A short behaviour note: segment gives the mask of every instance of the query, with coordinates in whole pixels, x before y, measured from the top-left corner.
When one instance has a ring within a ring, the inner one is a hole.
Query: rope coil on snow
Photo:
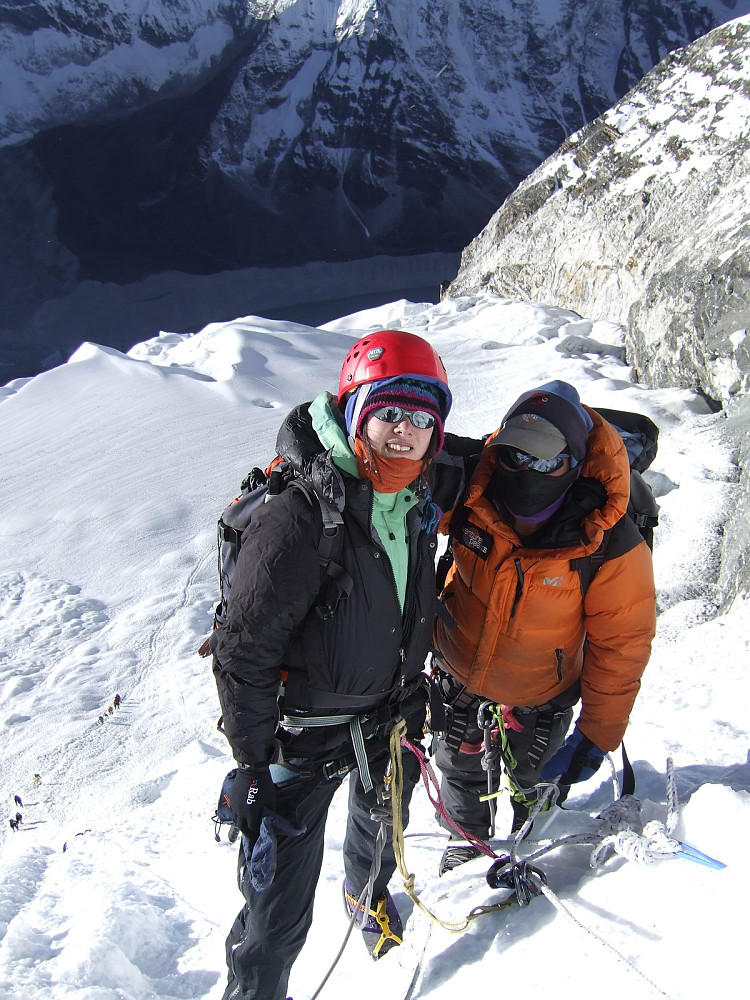
[[[602,812],[599,818],[604,825],[604,832],[608,828],[612,831],[603,837],[592,853],[590,863],[592,868],[600,867],[610,849],[632,862],[649,865],[659,858],[674,855],[681,850],[681,843],[669,837],[678,822],[678,803],[673,763],[672,758],[667,758],[667,787],[666,794],[668,807],[666,823],[653,819],[640,831],[640,805],[634,797],[625,795]]]
[[[591,854],[591,868],[599,867],[609,849],[613,849],[615,853],[624,857],[629,861],[642,864],[651,864],[658,858],[674,854],[681,849],[679,843],[671,838],[662,823],[658,821],[652,821],[644,827],[642,835],[632,830],[623,830],[606,837]]]

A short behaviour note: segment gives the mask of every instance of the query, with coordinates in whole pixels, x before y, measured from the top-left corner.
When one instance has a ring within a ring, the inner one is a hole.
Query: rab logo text
[[[246,804],[252,807],[258,794],[258,780],[254,778],[248,789]]]

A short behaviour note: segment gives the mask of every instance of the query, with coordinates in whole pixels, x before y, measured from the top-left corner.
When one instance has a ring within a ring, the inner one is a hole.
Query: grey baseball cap
[[[550,459],[567,449],[566,437],[549,421],[533,413],[525,413],[508,419],[491,443],[495,445],[508,445],[540,459]]]
[[[586,454],[589,433],[594,424],[581,403],[576,389],[568,383],[561,381],[553,381],[521,395],[507,413],[499,431],[492,443],[496,445],[510,445],[541,459],[552,458],[561,452],[568,452],[574,460],[574,464],[582,462]]]

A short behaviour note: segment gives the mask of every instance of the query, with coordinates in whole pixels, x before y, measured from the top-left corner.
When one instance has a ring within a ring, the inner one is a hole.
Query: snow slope
[[[289,408],[324,387],[334,388],[346,348],[364,329],[394,325],[426,335],[445,360],[456,402],[448,428],[459,433],[487,433],[518,393],[553,376],[570,380],[588,403],[647,412],[661,427],[660,450],[648,477],[662,504],[654,554],[660,610],[657,639],[626,740],[646,818],[666,819],[666,758],[674,758],[681,813],[676,835],[728,865],[720,871],[672,858],[641,866],[618,857],[594,873],[585,847],[562,847],[538,861],[567,914],[546,899],[478,918],[464,934],[451,934],[414,912],[397,875],[391,887],[407,922],[405,944],[375,965],[353,939],[320,996],[444,1000],[522,984],[528,995],[619,1000],[656,996],[697,1000],[745,980],[744,900],[750,890],[745,839],[750,817],[750,684],[746,676],[750,610],[744,598],[716,618],[718,544],[722,525],[737,498],[736,473],[721,414],[713,414],[692,391],[639,386],[622,358],[623,331],[610,323],[486,295],[427,305],[399,301],[316,329],[252,317],[209,326],[193,336],[165,334],[124,354],[85,343],[66,365],[7,386],[0,405],[0,719],[4,738],[0,783],[7,812],[0,836],[0,996],[30,1000],[219,1000],[224,980],[223,939],[242,900],[234,883],[235,848],[214,840],[211,816],[231,758],[215,725],[219,710],[209,666],[196,655],[216,601],[215,520],[250,466],[271,458],[276,429]],[[423,788],[415,797],[405,856],[423,900],[443,918],[456,920],[499,896],[484,881],[487,862],[480,859],[439,881],[435,872],[444,843]],[[340,897],[344,794],[333,807],[313,929],[289,987],[294,1000],[310,1000],[347,932]],[[520,850],[524,855],[568,831],[593,828],[592,816],[612,800],[611,782],[605,773],[584,785],[565,811],[554,809]],[[15,794],[23,800],[21,829],[10,831]],[[509,806],[500,803],[500,831],[509,827]],[[106,713],[117,691],[123,707]]]

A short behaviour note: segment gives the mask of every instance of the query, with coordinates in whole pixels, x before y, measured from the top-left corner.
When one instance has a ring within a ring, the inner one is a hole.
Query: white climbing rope
[[[681,844],[670,836],[678,821],[678,804],[673,763],[672,759],[668,758],[666,767],[667,789],[666,795],[668,808],[666,823],[656,820],[651,821],[641,828],[640,817],[640,804],[634,797],[626,795],[611,804],[599,817],[605,835],[592,852],[590,862],[592,868],[597,868],[603,863],[610,850],[632,862],[649,865],[658,859],[677,854],[682,848]]]
[[[667,832],[671,833],[674,829],[678,820],[678,801],[673,759],[669,756],[666,763],[667,789],[667,808],[668,806],[666,826]]]
[[[599,867],[611,847],[616,854],[624,857],[629,861],[642,864],[650,864],[660,858],[674,855],[681,849],[681,845],[670,837],[663,823],[659,821],[651,821],[644,828],[642,834],[632,830],[624,830],[606,837],[591,854],[591,868]]]
[[[666,824],[654,819],[642,827],[640,816],[640,802],[632,795],[621,796],[615,772],[614,782],[615,800],[599,816],[599,829],[594,836],[596,845],[591,856],[591,867],[599,867],[611,850],[631,861],[639,863],[653,863],[657,858],[673,855],[683,846],[670,836],[678,821],[678,806],[672,758],[667,760],[667,798],[668,810]],[[644,982],[656,995],[669,1000],[676,1000],[641,971],[609,942],[580,921],[532,869],[526,869],[526,877],[569,921],[596,941]],[[565,843],[591,843],[590,835],[582,834],[563,838],[527,858],[528,862]],[[514,862],[520,839],[516,839],[512,855]],[[544,799],[550,797],[549,790],[544,788]],[[521,838],[524,831],[518,831]]]
[[[555,908],[577,927],[595,940],[610,952],[632,972],[640,978],[655,994],[668,1000],[676,1000],[642,972],[606,940],[576,918],[548,886],[540,883],[540,891],[548,898]]]

